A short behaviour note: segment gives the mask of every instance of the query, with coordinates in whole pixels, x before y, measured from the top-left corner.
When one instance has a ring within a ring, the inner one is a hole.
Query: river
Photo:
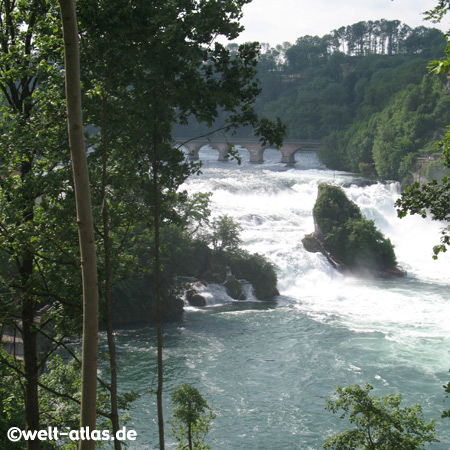
[[[187,307],[182,321],[165,325],[165,377],[166,419],[170,418],[170,392],[181,383],[188,382],[198,388],[217,416],[214,421],[207,440],[213,450],[319,450],[326,437],[343,429],[346,423],[324,409],[326,400],[337,385],[372,383],[375,395],[402,392],[404,406],[420,402],[426,417],[437,419],[437,437],[441,442],[428,447],[435,450],[447,450],[450,445],[450,419],[440,419],[442,411],[450,408],[450,398],[446,403],[442,385],[450,381],[450,289],[450,252],[433,261],[431,247],[439,242],[440,224],[417,217],[397,218],[394,203],[400,192],[396,183],[371,184],[353,174],[324,170],[317,161],[314,153],[297,154],[295,166],[279,164],[280,154],[267,149],[262,164],[250,164],[244,150],[242,166],[233,161],[217,163],[217,153],[202,150],[200,156],[204,161],[202,175],[188,180],[185,187],[190,193],[212,191],[212,216],[228,214],[241,224],[243,245],[248,251],[263,254],[274,263],[278,274],[280,296],[274,302],[232,301],[219,286],[212,286],[210,305],[204,308]],[[313,231],[312,210],[321,181],[342,186],[347,194],[394,244],[399,263],[408,273],[407,278],[394,280],[364,280],[344,276],[333,270],[323,256],[306,252],[301,242],[304,235]],[[142,394],[130,411],[132,418],[127,427],[136,429],[139,438],[129,448],[139,450],[158,448],[155,397],[149,390],[156,389],[156,338],[154,326],[117,331],[120,384],[123,390],[135,389]],[[173,440],[168,436],[168,450],[175,447]]]

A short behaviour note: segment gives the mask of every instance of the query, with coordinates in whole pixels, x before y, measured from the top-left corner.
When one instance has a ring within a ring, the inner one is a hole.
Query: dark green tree
[[[214,251],[223,251],[234,252],[238,250],[241,242],[239,235],[242,230],[241,226],[233,220],[233,218],[227,215],[223,215],[214,220],[211,225],[212,231],[210,240],[211,240]]]
[[[396,270],[396,259],[392,243],[376,228],[374,222],[365,218],[357,205],[349,200],[341,188],[321,183],[319,187],[319,194],[313,210],[314,219],[316,226],[315,236],[325,244],[325,248],[340,262],[350,269],[355,270],[383,271]]]
[[[408,167],[407,162],[411,155],[417,155],[433,138],[433,134],[441,127],[445,126],[445,116],[439,107],[448,94],[442,91],[442,83],[425,75],[421,84],[404,90],[394,97],[389,106],[384,109],[378,116],[377,125],[372,148],[373,158],[378,175],[386,179],[393,179],[408,181],[407,175],[412,171],[414,167]]]
[[[438,133],[447,120],[445,116],[448,109],[442,108],[448,93],[438,81],[434,80],[430,85],[436,85],[435,91],[428,96],[422,87],[418,89],[426,72],[426,64],[430,57],[440,57],[445,47],[445,37],[441,31],[423,27],[411,28],[397,21],[381,21],[362,22],[344,27],[322,37],[304,36],[284,50],[284,58],[276,57],[276,49],[266,50],[261,60],[259,75],[265,90],[257,103],[258,110],[269,118],[282,117],[288,127],[287,134],[288,138],[321,139],[322,145],[318,152],[319,159],[330,168],[358,172],[361,167],[365,174],[376,175],[374,158],[380,171],[377,176],[405,180],[412,173],[411,154],[427,151],[429,141],[434,133]],[[404,99],[410,94],[418,97],[418,90],[423,90],[424,100],[421,105],[408,104]],[[390,152],[390,143],[394,143],[394,151]]]
[[[175,390],[172,393],[173,417],[172,422],[172,434],[176,439],[178,443],[176,450],[209,450],[210,446],[204,443],[212,421],[215,417],[207,403],[198,390],[194,387],[188,384],[182,384]]]
[[[105,323],[108,345],[108,357],[110,379],[108,386],[111,402],[111,423],[114,434],[119,430],[119,415],[118,374],[113,321],[112,292],[115,284],[124,279],[131,277],[137,264],[136,252],[133,246],[136,235],[135,224],[142,218],[139,213],[142,199],[138,194],[138,190],[129,188],[138,182],[138,174],[135,168],[135,160],[128,157],[128,149],[133,145],[131,137],[126,131],[124,125],[132,103],[127,87],[130,83],[132,62],[129,57],[130,43],[134,38],[132,34],[133,27],[130,16],[132,8],[125,2],[103,2],[77,1],[80,29],[81,53],[81,75],[85,91],[85,120],[92,127],[87,140],[93,152],[89,157],[91,178],[100,181],[92,185],[95,227],[98,253],[98,263],[100,298],[100,319]],[[118,440],[114,440],[114,449],[120,450],[122,443]],[[114,19],[121,16],[122,26]]]
[[[64,87],[61,75],[61,27],[56,1],[1,2],[0,65],[1,112],[0,123],[0,213],[1,217],[0,250],[0,276],[2,289],[0,295],[0,313],[3,332],[8,328],[17,341],[12,345],[16,357],[17,342],[23,341],[23,364],[19,358],[8,359],[1,356],[1,360],[21,382],[24,398],[26,426],[29,430],[38,430],[40,426],[39,395],[39,378],[48,357],[53,353],[69,330],[73,333],[81,316],[78,301],[80,277],[76,261],[79,256],[76,243],[76,225],[74,213],[73,187],[70,175],[70,160],[67,143],[64,108]],[[27,448],[40,448],[39,440],[27,441]],[[38,350],[38,343],[44,340],[47,345]]]
[[[450,394],[450,382],[443,386],[446,393],[449,394]],[[443,412],[442,417],[445,418],[445,417],[450,418],[450,410],[448,410]],[[446,398],[450,397],[448,396],[448,394]]]
[[[426,443],[438,442],[434,437],[434,421],[426,423],[423,418],[421,406],[417,405],[401,408],[401,394],[394,395],[390,394],[381,397],[371,396],[370,392],[373,388],[370,384],[366,384],[364,388],[356,385],[343,388],[339,386],[335,389],[334,397],[328,400],[326,408],[334,413],[341,413],[341,418],[347,417],[353,428],[328,438],[323,444],[324,450],[397,450],[402,449],[423,450]]]
[[[1,9],[0,85],[1,89],[0,150],[0,209],[1,219],[0,248],[0,278],[2,288],[0,294],[0,314],[1,330],[12,342],[10,350],[16,358],[8,358],[2,351],[0,358],[3,365],[8,368],[8,376],[16,376],[22,388],[23,401],[19,402],[25,409],[21,412],[30,431],[58,419],[46,410],[41,413],[42,394],[48,395],[48,404],[56,404],[59,396],[71,401],[79,410],[79,399],[46,384],[42,378],[42,373],[51,357],[61,347],[70,354],[70,348],[65,345],[65,339],[81,333],[82,306],[81,301],[80,253],[78,246],[74,195],[65,111],[61,20],[57,1],[34,1],[30,2],[2,2]],[[26,443],[33,449],[40,445],[38,440]],[[23,356],[17,352],[23,340],[25,351]],[[96,354],[96,346],[90,346]]]

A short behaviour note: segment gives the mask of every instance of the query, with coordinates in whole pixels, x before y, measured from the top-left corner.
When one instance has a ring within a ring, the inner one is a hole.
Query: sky
[[[438,4],[438,0],[254,0],[249,4],[244,6],[242,23],[245,27],[245,31],[234,42],[239,43],[251,41],[257,41],[275,46],[287,42],[294,43],[300,36],[311,35],[322,36],[335,29],[362,21],[383,19],[392,20],[396,19],[414,28],[418,26],[436,27],[447,32],[450,28],[450,15],[444,18],[443,22],[437,25],[425,20],[422,13],[433,8]]]

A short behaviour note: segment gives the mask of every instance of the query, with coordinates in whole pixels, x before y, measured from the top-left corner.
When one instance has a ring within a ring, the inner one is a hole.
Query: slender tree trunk
[[[22,334],[24,365],[25,381],[25,409],[27,429],[32,431],[39,430],[40,418],[38,387],[38,380],[39,374],[37,356],[37,333],[34,322],[36,309],[36,300],[29,292],[30,288],[29,283],[32,276],[34,267],[32,250],[30,249],[23,257],[18,267],[21,283],[21,308]],[[34,214],[35,196],[31,191],[27,190],[24,195],[24,206],[22,212],[22,218],[24,223],[31,223],[34,219]],[[30,152],[29,159],[21,163],[21,176],[23,180],[32,170],[32,155]],[[26,446],[28,450],[38,450],[40,447],[40,439],[28,440]],[[30,110],[25,110],[25,117],[29,117]]]
[[[22,331],[24,358],[25,384],[25,405],[27,430],[39,430],[39,412],[38,389],[37,351],[36,342],[36,333],[34,330],[34,300],[25,297],[22,301]],[[36,450],[40,448],[40,441],[37,439],[27,441],[27,450]]]
[[[111,419],[114,436],[116,436],[120,426],[119,420],[117,390],[118,386],[116,353],[112,313],[111,296],[111,258],[109,216],[109,212],[107,202],[107,171],[108,149],[107,107],[107,95],[103,95],[103,112],[102,135],[103,152],[102,155],[102,205],[103,237],[105,264],[105,316],[109,354],[110,370],[110,386],[111,408]],[[118,439],[114,439],[114,450],[121,450],[121,443]]]
[[[27,431],[39,430],[39,424],[40,418],[38,392],[38,371],[37,354],[36,331],[34,326],[35,306],[35,301],[28,293],[28,281],[33,269],[33,260],[31,255],[27,255],[22,262],[19,269],[22,284],[21,303],[22,332],[24,359],[25,385],[25,408]],[[40,442],[37,438],[33,440],[28,440],[26,444],[27,450],[38,450],[40,447]]]
[[[116,435],[119,430],[120,425],[119,421],[117,389],[118,390],[116,353],[114,333],[111,302],[111,261],[109,231],[109,218],[104,213],[104,234],[105,268],[105,307],[106,325],[110,367],[110,386],[111,408],[111,421],[114,435]],[[115,438],[114,443],[114,450],[121,450],[121,442]]]
[[[189,422],[188,427],[188,440],[189,450],[193,450],[192,441],[192,424],[193,423]]]
[[[110,285],[105,289],[109,289],[109,292],[105,292],[106,312],[106,323],[108,346],[109,351],[110,367],[111,374],[110,383],[111,411],[111,419],[114,436],[116,436],[120,426],[118,408],[118,397],[117,392],[118,388],[117,371],[117,365],[115,344],[114,331],[113,327],[111,306]],[[115,438],[114,443],[114,450],[121,450],[121,442]],[[108,285],[110,280],[109,279],[107,283]]]
[[[161,278],[160,273],[161,269],[160,258],[160,225],[159,218],[160,214],[159,207],[158,169],[155,155],[153,165],[152,163],[153,179],[154,209],[155,253],[155,277],[156,299],[157,342],[157,368],[158,376],[157,399],[158,426],[159,432],[159,446],[160,450],[165,450],[164,435],[163,402],[162,403],[163,383],[163,327],[162,310],[161,287]],[[156,148],[154,145],[154,151],[156,155]]]
[[[74,0],[59,0],[62,18],[65,50],[65,64],[67,108],[69,139],[72,161],[80,247],[83,290],[83,328],[82,361],[81,416],[80,426],[94,431],[96,425],[96,407],[98,344],[98,285],[95,246],[86,149],[84,143],[81,101],[80,75],[77,21]],[[95,441],[83,439],[80,443],[80,450],[95,449]]]

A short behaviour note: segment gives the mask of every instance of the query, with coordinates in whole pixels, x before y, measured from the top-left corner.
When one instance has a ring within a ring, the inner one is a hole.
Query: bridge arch
[[[210,147],[218,152],[218,161],[226,161],[228,157],[228,153],[230,144],[226,142],[209,142],[205,140],[200,140],[198,141],[193,141],[175,142],[173,147],[182,148],[186,150],[185,152],[191,161],[196,161],[200,159],[200,151],[205,147]]]
[[[243,148],[247,150],[249,154],[249,162],[254,163],[263,163],[264,152],[269,146],[262,146],[258,140],[254,139],[239,139],[235,138],[227,140],[211,139],[200,138],[191,140],[187,139],[177,139],[174,144],[176,146],[184,146],[188,151],[188,155],[191,160],[198,160],[200,150],[207,145],[218,152],[218,161],[227,161],[228,155],[230,145],[235,145]],[[320,145],[320,141],[314,140],[300,140],[296,141],[286,141],[280,150],[281,154],[281,163],[286,163],[291,164],[295,163],[295,153],[306,150],[316,150]]]
[[[284,143],[281,149],[281,155],[282,153],[281,163],[292,164],[296,162],[295,157],[296,152],[309,151],[316,151],[320,144],[320,142],[316,141],[312,141],[309,143],[301,143],[303,144],[295,143]]]

